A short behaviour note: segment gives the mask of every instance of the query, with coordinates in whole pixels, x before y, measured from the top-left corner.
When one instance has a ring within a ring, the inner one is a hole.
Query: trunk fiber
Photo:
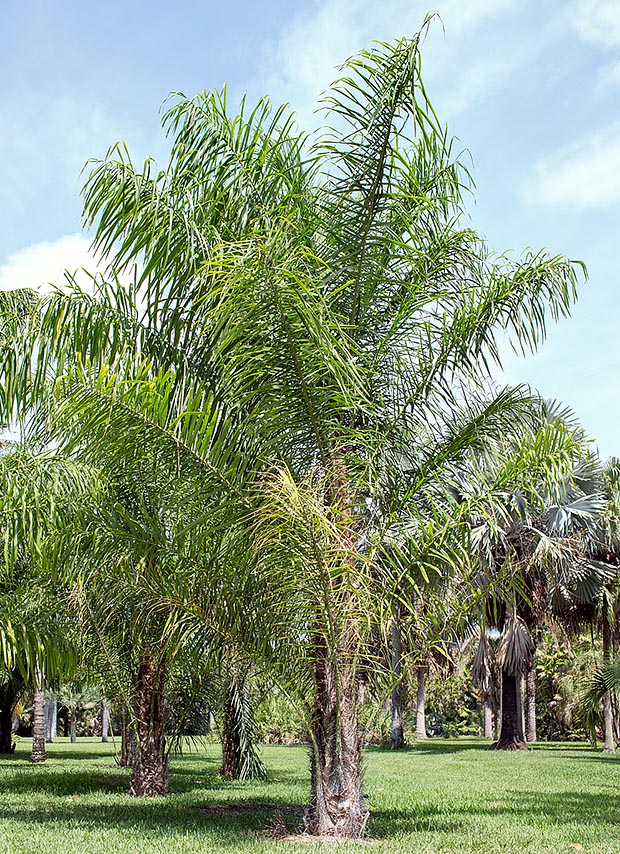
[[[130,722],[127,712],[123,711],[121,717],[121,750],[119,760],[119,767],[134,767],[136,760],[136,742],[135,731]]]
[[[315,679],[316,703],[312,734],[311,767],[311,804],[305,814],[305,829],[309,834],[339,838],[359,839],[363,834],[368,817],[362,787],[361,741],[357,721],[357,684],[354,666],[347,658],[346,651],[353,645],[344,638],[340,647],[338,667],[322,642],[316,643]]]
[[[38,662],[35,666],[35,685],[33,715],[32,740],[32,747],[31,758],[32,762],[42,762],[46,760],[45,733],[45,704],[42,674]]]
[[[520,685],[521,681],[520,676],[511,675],[502,670],[502,695],[501,728],[499,740],[492,744],[491,749],[508,750],[526,750],[527,746],[524,739],[522,721],[522,711],[519,696],[521,689]]]
[[[136,713],[135,730],[137,752],[130,785],[130,794],[140,797],[150,797],[167,794],[168,790],[168,758],[165,751],[165,738],[164,731],[165,721],[164,698],[165,675],[163,666],[155,655],[148,654],[143,657],[138,673],[136,700]]]

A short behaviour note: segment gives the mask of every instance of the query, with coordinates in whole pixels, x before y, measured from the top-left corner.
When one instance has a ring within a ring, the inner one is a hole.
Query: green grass
[[[187,852],[310,852],[330,849],[319,843],[281,841],[266,838],[265,831],[282,821],[293,828],[298,821],[297,807],[307,800],[308,761],[304,747],[265,746],[262,753],[270,770],[270,780],[259,783],[226,783],[217,776],[219,749],[211,744],[172,760],[170,797],[142,801],[127,796],[128,770],[115,767],[112,747],[87,738],[75,746],[60,738],[50,747],[47,764],[34,766],[29,762],[30,741],[23,739],[14,757],[0,757],[0,853],[57,854],[183,854]],[[341,850],[396,852],[575,852],[620,852],[620,759],[606,756],[580,745],[539,747],[527,753],[494,753],[478,740],[433,741],[398,754],[372,749],[366,753],[366,784],[372,816],[367,833],[373,845],[346,844]],[[257,807],[235,813],[213,808],[236,804]],[[265,803],[281,805],[282,811],[264,807]]]

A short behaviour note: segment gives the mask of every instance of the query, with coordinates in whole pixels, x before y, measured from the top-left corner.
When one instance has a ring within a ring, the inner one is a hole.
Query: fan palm
[[[494,746],[501,749],[525,748],[520,706],[522,674],[532,670],[537,628],[550,609],[567,611],[574,603],[595,597],[609,574],[609,568],[589,558],[587,543],[604,503],[596,480],[597,462],[589,455],[588,444],[582,431],[572,425],[567,412],[561,417],[546,405],[538,403],[538,428],[511,440],[504,462],[509,479],[503,492],[496,494],[495,504],[489,507],[485,517],[474,522],[474,542],[491,577],[499,572],[506,586],[503,601],[499,608],[495,590],[493,595],[492,620],[503,629],[496,658],[502,673],[502,726],[499,740]],[[475,676],[483,692],[487,693],[488,647],[483,619],[479,653],[476,657]],[[498,457],[478,461],[470,474],[469,490],[480,476],[488,492],[490,480],[497,476]],[[515,469],[514,463],[526,450],[533,464],[527,471]],[[552,467],[544,465],[543,447],[550,442],[553,449],[548,459]]]

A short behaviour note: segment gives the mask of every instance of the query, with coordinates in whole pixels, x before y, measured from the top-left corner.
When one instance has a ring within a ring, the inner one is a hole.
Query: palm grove
[[[20,434],[20,442],[5,442],[2,458],[3,588],[0,634],[5,670],[2,704],[3,745],[14,705],[27,686],[35,696],[33,759],[45,758],[40,734],[43,687],[75,676],[116,699],[124,730],[121,761],[132,766],[131,792],[138,796],[168,792],[168,755],[201,703],[222,715],[223,773],[236,777],[265,773],[255,745],[250,685],[257,680],[291,696],[304,716],[311,755],[311,793],[304,824],[309,833],[358,838],[368,822],[362,779],[363,710],[369,697],[392,697],[392,744],[402,746],[402,684],[412,661],[422,671],[430,653],[447,656],[455,638],[480,635],[472,672],[489,707],[503,673],[500,747],[521,747],[520,676],[530,668],[544,613],[569,621],[585,620],[613,595],[615,531],[610,489],[579,425],[523,388],[498,388],[490,378],[504,338],[525,353],[543,341],[548,321],[569,314],[582,266],[541,250],[516,259],[491,253],[482,238],[464,224],[463,199],[472,183],[421,84],[419,36],[366,50],[348,61],[322,102],[325,127],[311,137],[299,132],[287,107],[276,109],[266,100],[231,111],[225,90],[175,99],[162,121],[170,142],[169,163],[135,165],[120,143],[90,166],[84,189],[84,220],[109,268],[85,290],[68,276],[66,287],[44,296],[19,291],[3,294],[1,417]],[[487,630],[503,631],[496,661]]]

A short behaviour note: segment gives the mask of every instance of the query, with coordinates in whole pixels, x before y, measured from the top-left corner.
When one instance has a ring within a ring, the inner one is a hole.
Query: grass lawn
[[[308,760],[304,747],[265,746],[262,753],[270,770],[270,780],[259,783],[224,783],[218,776],[219,748],[210,744],[171,761],[171,796],[143,801],[127,796],[129,771],[115,767],[112,746],[85,738],[76,746],[61,738],[49,746],[48,763],[34,767],[29,761],[30,740],[22,739],[14,756],[0,758],[0,854],[23,852],[51,854],[182,854],[186,852],[309,852],[331,849],[325,844],[267,838],[285,823],[292,829],[299,822],[298,809],[307,799]],[[371,844],[340,845],[341,850],[389,852],[575,852],[620,852],[620,760],[580,746],[544,746],[525,753],[494,753],[483,742],[465,739],[456,741],[435,740],[398,754],[372,749],[366,752],[366,784],[372,816],[367,830]],[[227,805],[246,805],[246,809],[226,810]]]

